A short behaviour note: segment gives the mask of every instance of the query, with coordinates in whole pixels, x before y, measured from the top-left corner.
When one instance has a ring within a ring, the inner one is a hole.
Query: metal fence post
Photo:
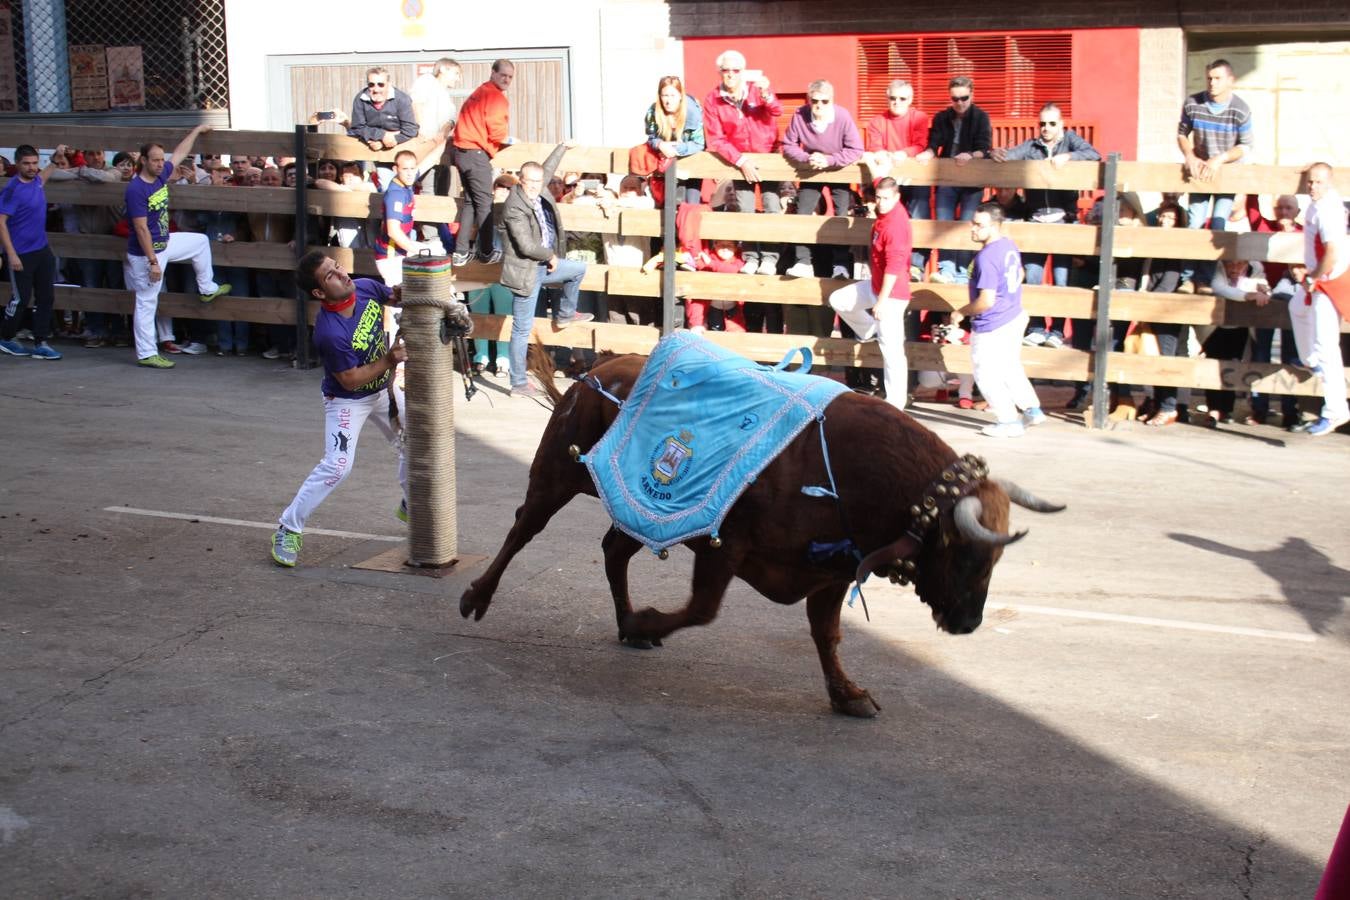
[[[670,164],[664,173],[664,198],[662,214],[662,242],[663,258],[661,302],[662,306],[661,323],[661,336],[671,335],[675,328],[675,290],[677,237],[676,233],[677,183],[677,160],[672,159]]]
[[[297,263],[308,250],[307,186],[306,181],[308,165],[306,153],[306,137],[309,126],[299,123],[295,128],[295,171],[296,175],[294,244]],[[295,290],[296,342],[296,366],[301,369],[311,368],[307,315],[307,298],[297,282]]]
[[[1103,171],[1105,195],[1103,201],[1100,229],[1098,286],[1096,301],[1095,346],[1093,357],[1091,388],[1092,415],[1091,428],[1105,429],[1109,412],[1108,406],[1107,371],[1113,342],[1110,315],[1110,303],[1115,277],[1115,269],[1113,257],[1114,231],[1117,220],[1117,173],[1120,153],[1110,153],[1107,158]]]

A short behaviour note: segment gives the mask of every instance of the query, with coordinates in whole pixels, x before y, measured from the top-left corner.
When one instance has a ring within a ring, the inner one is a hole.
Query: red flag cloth
[[[1315,900],[1350,900],[1350,808],[1348,807],[1321,881],[1315,896]]]

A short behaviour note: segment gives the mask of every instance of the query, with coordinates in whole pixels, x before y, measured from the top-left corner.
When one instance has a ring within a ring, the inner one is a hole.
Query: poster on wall
[[[143,108],[145,104],[145,85],[142,50],[141,46],[106,47],[106,74],[107,72],[109,106],[114,109]]]
[[[13,43],[11,4],[5,0],[0,0],[0,112],[19,112],[17,76]]]
[[[85,45],[70,45],[68,50],[72,105],[73,111],[99,111],[109,109],[109,92],[105,48],[100,44]]]

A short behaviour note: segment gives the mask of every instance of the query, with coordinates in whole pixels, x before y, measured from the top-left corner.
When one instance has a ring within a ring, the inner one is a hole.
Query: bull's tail
[[[537,333],[532,334],[533,339],[527,351],[527,371],[533,374],[555,407],[561,400],[563,395],[556,385],[554,376],[556,369],[551,356]]]

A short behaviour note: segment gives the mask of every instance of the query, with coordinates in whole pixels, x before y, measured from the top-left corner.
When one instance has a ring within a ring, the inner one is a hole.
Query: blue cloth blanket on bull
[[[603,504],[617,527],[656,552],[702,534],[715,536],[729,509],[764,468],[810,423],[822,418],[825,407],[848,388],[837,382],[810,374],[810,352],[805,348],[791,351],[776,367],[762,366],[686,331],[664,337],[650,356],[618,416],[601,440],[580,459],[588,467]],[[800,351],[804,363],[798,371],[784,372],[785,366]]]

